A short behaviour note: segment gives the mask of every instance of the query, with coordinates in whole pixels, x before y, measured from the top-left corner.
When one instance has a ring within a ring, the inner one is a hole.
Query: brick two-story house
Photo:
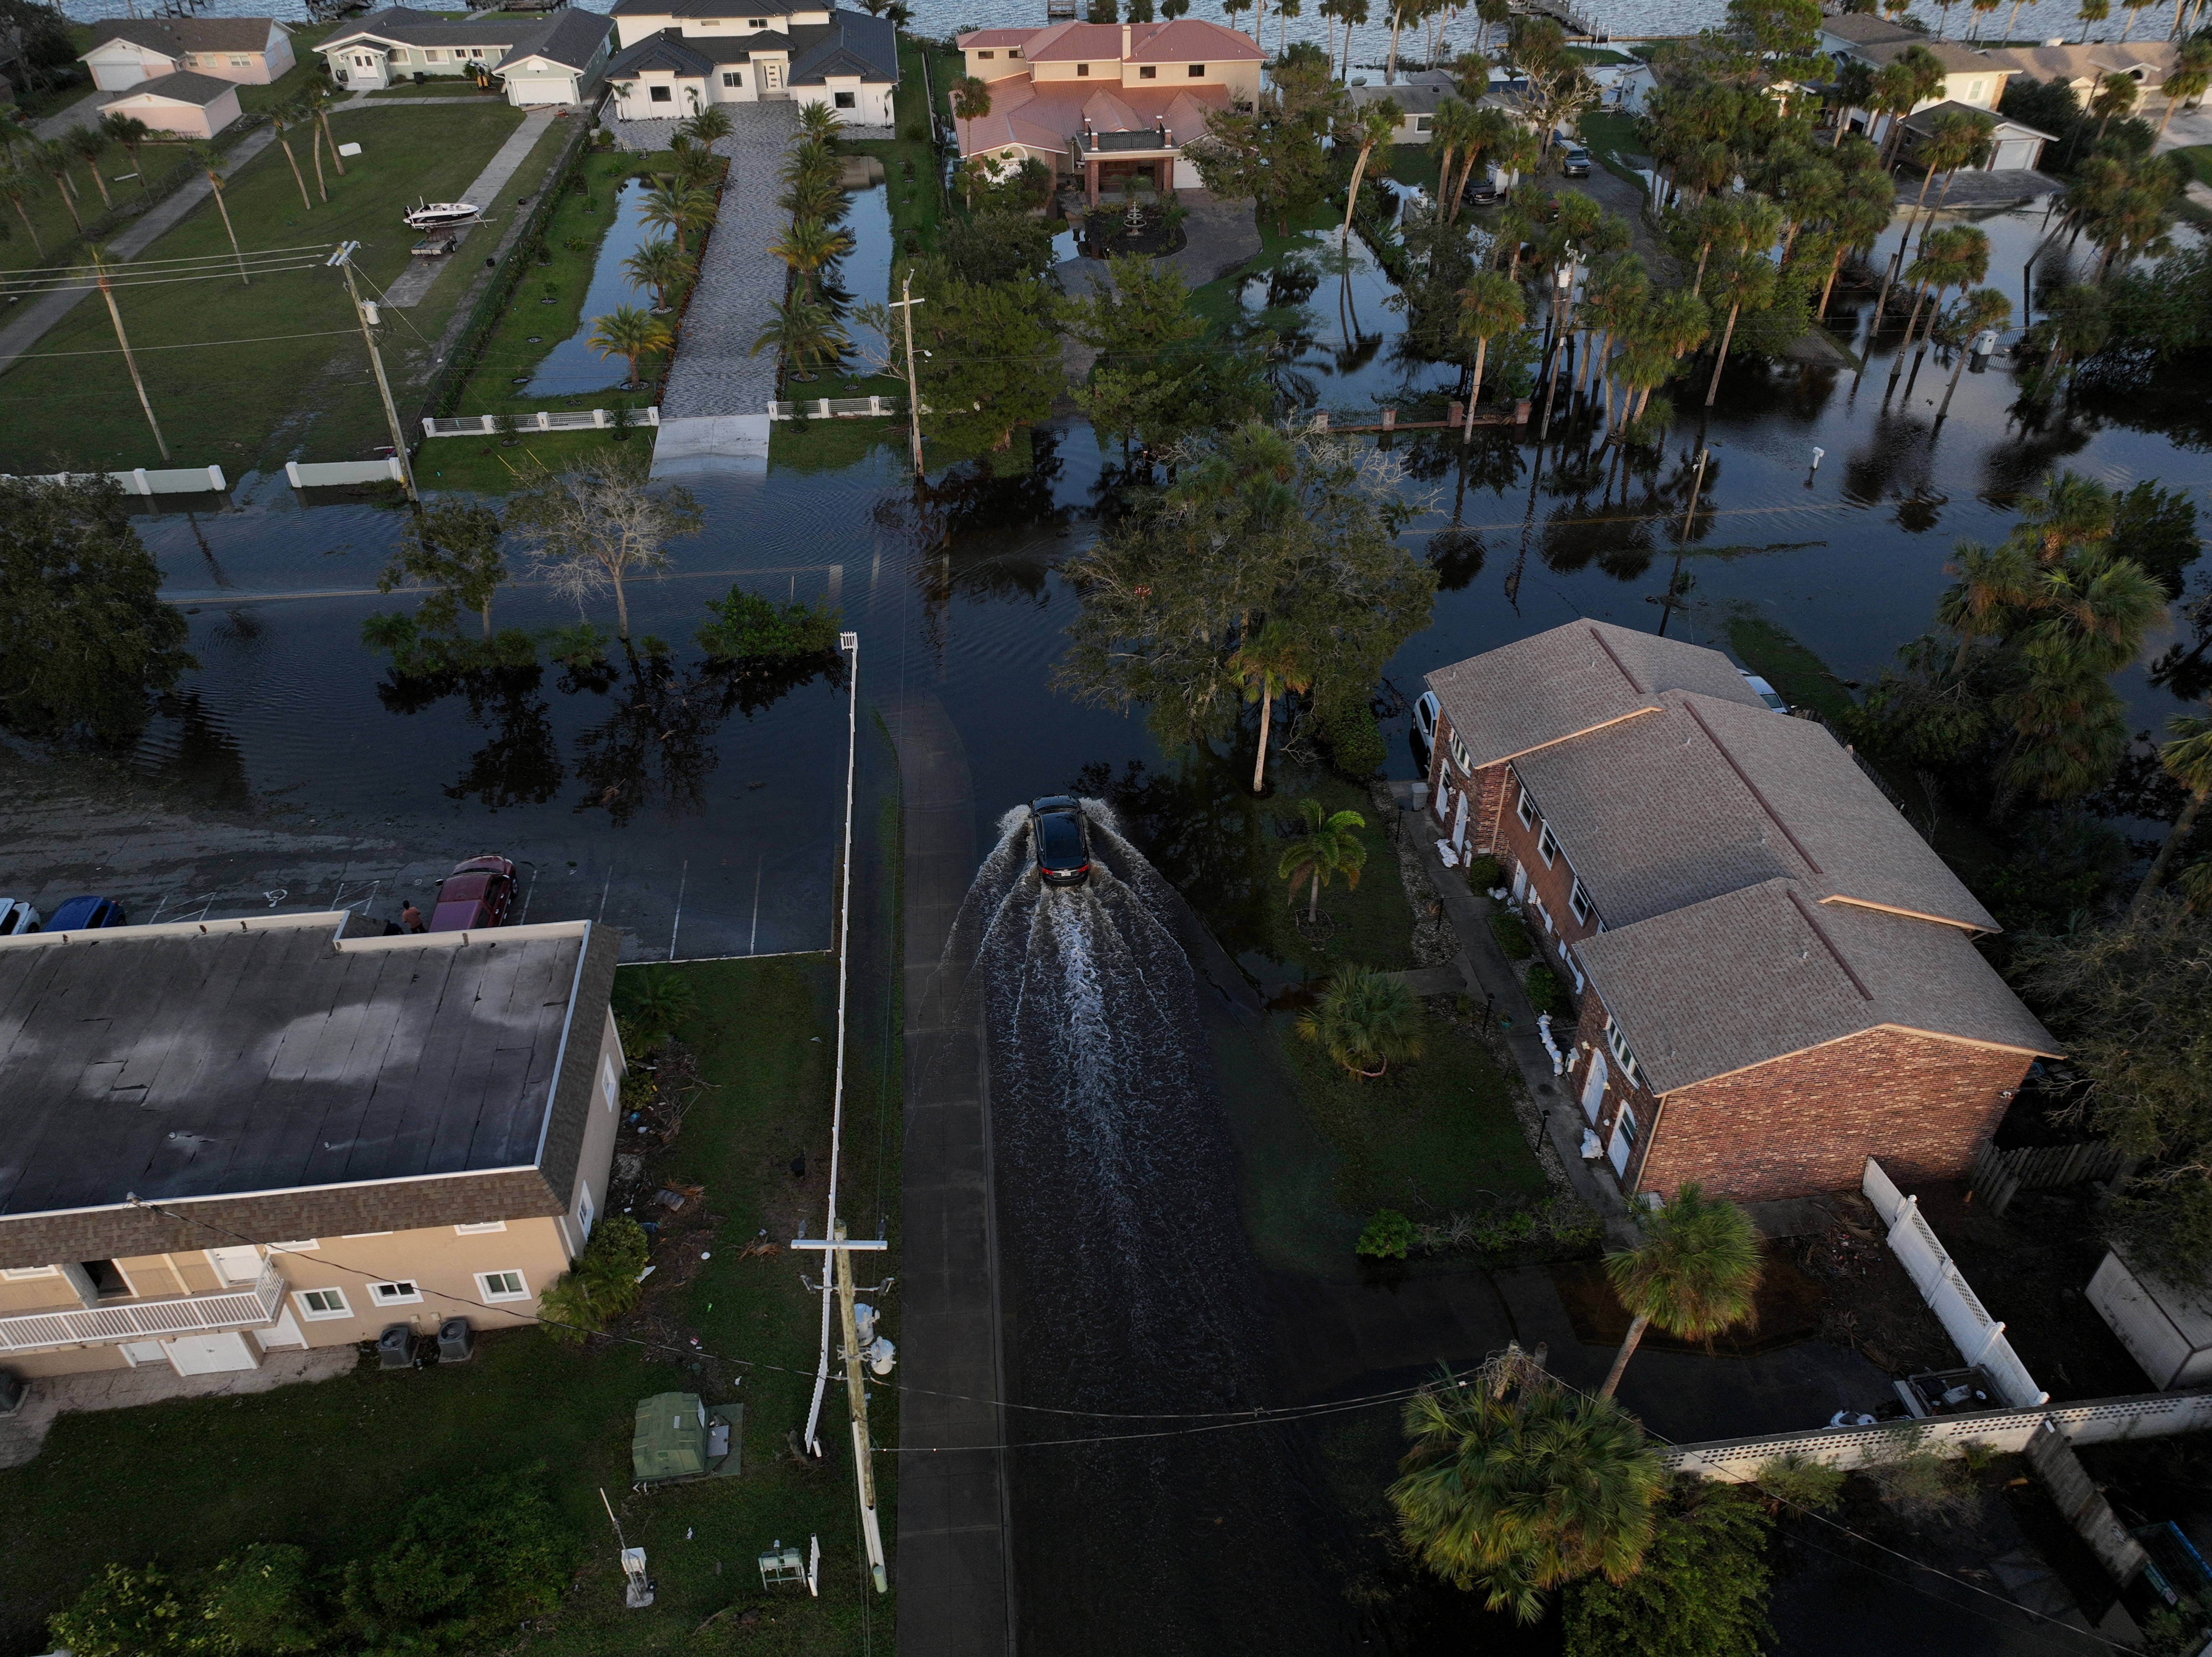
[[[185,1375],[255,1368],[266,1351],[358,1342],[400,1322],[423,1334],[458,1314],[480,1330],[529,1320],[543,1291],[582,1249],[607,1192],[623,1061],[608,1005],[618,941],[586,921],[411,936],[348,936],[349,916],[330,913],[0,938],[0,1364],[30,1375],[165,1363]]]
[[[1575,622],[1428,675],[1440,707],[1429,776],[1437,828],[1462,852],[1496,855],[1540,948],[1576,992],[1579,1011],[1566,1082],[1626,1192],[1670,1193],[1686,1179],[1747,1199],[1854,1186],[1869,1154],[1905,1178],[1960,1174],[2039,1056],[2056,1055],[2053,1041],[1978,952],[1972,938],[1997,925],[1821,724],[1771,710],[1720,652],[1594,622]]]

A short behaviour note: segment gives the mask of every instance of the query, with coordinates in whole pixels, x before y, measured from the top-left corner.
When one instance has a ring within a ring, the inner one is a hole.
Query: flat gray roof
[[[337,938],[338,914],[40,935],[0,943],[0,1217],[118,1205],[131,1193],[149,1199],[223,1196],[534,1166],[549,1120],[573,1001],[580,1009],[579,1041],[597,1053],[611,974],[611,950],[592,948],[584,922],[402,938]]]

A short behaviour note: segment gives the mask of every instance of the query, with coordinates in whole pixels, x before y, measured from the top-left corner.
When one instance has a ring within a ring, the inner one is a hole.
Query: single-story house
[[[2148,114],[2154,124],[2167,105],[2162,86],[2179,62],[2179,46],[2171,40],[2145,40],[2141,42],[2069,44],[2027,48],[1992,49],[1987,55],[2023,76],[2043,82],[2062,82],[2071,89],[2079,105],[2086,109],[2107,74],[2126,74],[2138,87],[2137,116]]]
[[[295,59],[287,25],[271,17],[176,17],[162,19],[103,20],[94,24],[94,46],[79,60],[88,64],[95,88],[122,91],[152,78],[187,71],[243,84],[270,84],[295,66]]]
[[[543,1292],[581,1251],[607,1197],[624,1063],[608,1003],[620,940],[596,923],[572,921],[422,935],[372,936],[359,918],[340,911],[0,938],[0,1363],[31,1376],[165,1363],[183,1375],[256,1369],[267,1351],[353,1344],[398,1325],[420,1336],[459,1316],[479,1330],[530,1320]]]
[[[350,91],[371,91],[418,76],[456,77],[482,73],[502,77],[507,100],[517,106],[588,102],[605,64],[613,35],[612,21],[605,15],[569,6],[554,15],[483,11],[461,19],[391,6],[338,30],[317,46],[338,85]]]
[[[620,118],[682,118],[710,103],[788,101],[827,105],[848,125],[892,125],[893,96],[899,80],[896,26],[888,19],[803,0],[692,0],[672,10],[669,0],[619,0],[613,12],[621,46],[605,73],[616,93],[614,112]]]
[[[1392,142],[1401,144],[1430,143],[1436,109],[1443,100],[1459,95],[1455,86],[1401,83],[1389,86],[1371,83],[1352,86],[1346,90],[1354,117],[1368,106],[1387,100],[1395,102],[1402,116]]]
[[[135,117],[156,131],[187,138],[210,139],[242,116],[235,84],[193,70],[165,75],[111,95],[100,106],[100,113]]]
[[[2033,1064],[2060,1050],[1972,943],[1998,925],[1822,724],[1771,709],[1721,652],[1584,620],[1505,646],[1426,676],[1439,707],[1430,776],[1436,830],[1456,854],[1492,854],[1542,957],[1572,989],[1578,1010],[1565,1061],[1566,1089],[1625,1194],[1672,1193],[1686,1180],[1748,1200],[1853,1187],[1871,1155],[1905,1180],[1960,1177],[1991,1134]]]
[[[2039,165],[2045,146],[2052,142],[2054,136],[1999,115],[1991,135],[1991,155],[1985,171],[2032,170]],[[1917,161],[1921,146],[1933,138],[1935,120],[1945,112],[1966,107],[1957,104],[1947,103],[1927,106],[1905,118],[1900,153],[1908,161]]]

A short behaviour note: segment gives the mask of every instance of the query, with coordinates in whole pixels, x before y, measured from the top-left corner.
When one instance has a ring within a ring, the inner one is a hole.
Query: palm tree
[[[769,244],[766,251],[782,260],[799,277],[803,296],[811,299],[817,277],[823,267],[853,249],[854,240],[848,232],[834,229],[811,220],[793,222],[778,240]]]
[[[36,166],[55,181],[58,191],[78,234],[83,234],[85,226],[73,200],[68,171],[71,159],[69,151],[59,141],[47,140],[28,143],[23,147]]]
[[[311,78],[299,96],[300,107],[311,118],[329,152],[333,167],[340,177],[347,176],[343,162],[330,126],[330,113],[336,99],[335,88],[327,81]]]
[[[1706,408],[1713,407],[1738,317],[1744,308],[1762,309],[1772,301],[1778,278],[1776,268],[1763,252],[1747,247],[1726,258],[1712,272],[1716,286],[1715,301],[1725,297],[1729,305],[1728,318],[1705,400]]]
[[[2078,0],[2076,16],[2083,26],[2081,44],[2086,44],[2088,29],[2091,26],[2106,21],[2110,14],[2110,0]]]
[[[1942,422],[1971,351],[1972,338],[1986,329],[2002,326],[2012,313],[2010,298],[2000,289],[1984,288],[1967,294],[1959,314],[1952,319],[1952,328],[1957,337],[1957,360],[1936,416],[1936,424]]]
[[[1599,1395],[1610,1399],[1645,1331],[1653,1324],[1681,1338],[1704,1340],[1750,1318],[1763,1266],[1757,1232],[1745,1211],[1728,1199],[1706,1197],[1698,1181],[1684,1181],[1673,1199],[1662,1205],[1646,1223],[1646,1240],[1636,1248],[1607,1253],[1604,1263],[1609,1282],[1632,1322]]]
[[[4,195],[16,213],[33,242],[35,256],[42,260],[44,256],[42,242],[27,211],[27,201],[37,193],[35,183],[11,149],[0,156],[0,195]]]
[[[2087,663],[2060,638],[2032,636],[2021,649],[2027,676],[1995,701],[1995,712],[2012,728],[2012,740],[1997,772],[1998,789],[1990,813],[2003,819],[2023,792],[2046,803],[2057,803],[2090,792],[2110,777],[2129,739],[2127,707],[2111,686],[2108,675]]]
[[[840,184],[811,177],[793,181],[777,197],[777,206],[793,220],[812,219],[826,224],[842,220],[847,209],[847,198]]]
[[[2112,533],[2114,508],[2112,495],[2103,485],[2068,470],[2044,478],[2040,495],[2026,498],[2020,505],[2020,529],[2030,542],[2040,562],[2048,567],[2060,561],[2072,549],[2108,540]]]
[[[641,381],[638,360],[645,355],[665,351],[672,345],[673,337],[666,325],[647,311],[623,304],[612,312],[593,319],[593,331],[586,343],[604,358],[622,355],[629,363],[629,379],[623,389],[635,389]]]
[[[1364,106],[1356,115],[1355,129],[1359,148],[1347,191],[1347,205],[1340,235],[1347,239],[1364,172],[1376,146],[1390,142],[1404,118],[1402,109],[1393,99],[1385,98]]]
[[[678,252],[686,252],[686,234],[712,222],[717,206],[712,195],[702,189],[659,186],[647,193],[640,211],[640,220],[654,228],[672,231]]]
[[[2014,628],[2019,616],[2036,603],[2039,567],[2014,538],[1991,549],[1973,542],[1959,542],[1946,572],[1957,579],[1938,602],[1937,621],[1959,637],[1950,671],[1954,680],[1963,677],[1972,646],[1978,639],[2002,636]]]
[[[850,341],[841,325],[826,308],[794,294],[758,334],[748,355],[757,355],[764,349],[775,346],[793,379],[813,380],[815,367],[836,364],[850,347]]]
[[[1448,220],[1453,216],[1449,211],[1455,157],[1463,155],[1476,141],[1476,108],[1463,100],[1446,94],[1439,99],[1431,121],[1431,143],[1438,153],[1438,192],[1436,209]]]
[[[2136,658],[2149,628],[2165,616],[2166,603],[2163,586],[2135,560],[2096,549],[2043,570],[2033,607],[2045,616],[2030,630],[2029,640],[2047,639],[2088,671],[2111,675]]]
[[[965,122],[985,118],[990,114],[993,106],[988,84],[979,77],[969,76],[956,80],[950,88],[949,100],[951,112],[957,119]]]
[[[1906,347],[1911,346],[1923,304],[1931,294],[1937,297],[1954,287],[1962,292],[1985,279],[1990,246],[1985,234],[1972,227],[1958,226],[1935,232],[1923,242],[1922,253],[1907,270],[1906,275],[1916,282],[1916,300],[1888,379],[1893,386],[1901,369]]]
[[[1641,1564],[1668,1477],[1657,1454],[1632,1419],[1613,1400],[1565,1388],[1519,1352],[1516,1346],[1469,1381],[1424,1387],[1405,1407],[1404,1429],[1412,1444],[1389,1491],[1406,1545],[1419,1563],[1453,1587],[1482,1593],[1486,1609],[1510,1611],[1524,1624],[1542,1618],[1546,1593],[1578,1577],[1599,1572],[1615,1582],[1627,1580]]]
[[[79,125],[71,129],[64,137],[63,143],[76,157],[84,161],[102,200],[104,207],[112,210],[112,200],[99,166],[99,159],[112,143],[112,136],[100,127]]]
[[[711,193],[711,185],[719,179],[724,169],[723,160],[704,148],[687,146],[676,150],[672,170],[678,191],[701,191]]]
[[[101,117],[100,126],[129,154],[143,194],[149,186],[141,151],[141,146],[155,138],[154,130],[140,118],[111,112]]]
[[[709,104],[688,118],[680,128],[682,133],[702,149],[709,149],[714,143],[730,136],[734,130],[733,119],[726,107],[718,104]],[[802,108],[813,108],[811,105]]]
[[[2112,118],[2130,115],[2137,101],[2138,88],[2132,77],[2123,72],[2111,71],[2101,77],[2090,100],[2089,112],[2099,118],[2098,137],[2101,141]]]
[[[289,103],[276,105],[268,112],[270,124],[286,156],[302,198],[303,209],[311,211],[313,204],[307,192],[302,174],[297,165],[295,155],[289,147],[288,130],[300,119],[295,106]]]
[[[1476,347],[1462,440],[1463,447],[1471,442],[1474,409],[1478,404],[1489,342],[1498,335],[1519,330],[1526,320],[1525,297],[1522,285],[1494,270],[1477,271],[1460,294],[1461,311],[1457,328],[1462,338],[1473,337]]]
[[[204,172],[210,184],[212,195],[233,247],[242,285],[250,285],[239,243],[228,211],[223,178],[220,169],[223,160],[222,154],[211,143],[196,143],[188,147],[189,152]]]
[[[1263,792],[1273,699],[1288,692],[1304,692],[1312,683],[1312,675],[1306,666],[1304,652],[1279,622],[1269,621],[1257,636],[1232,656],[1229,664],[1231,672],[1244,687],[1246,701],[1261,702],[1262,713],[1252,787],[1255,795]]]
[[[1293,903],[1298,885],[1310,883],[1309,925],[1317,920],[1318,890],[1336,873],[1344,873],[1349,889],[1356,889],[1367,855],[1367,847],[1352,830],[1367,826],[1358,812],[1347,809],[1327,814],[1319,801],[1310,797],[1300,801],[1300,810],[1307,823],[1308,835],[1285,849],[1279,863],[1279,877],[1287,880]]]
[[[1843,262],[1851,252],[1869,252],[1886,229],[1893,212],[1893,192],[1866,190],[1864,180],[1853,179],[1830,213],[1827,225],[1836,244],[1816,313],[1816,319],[1823,318]],[[1881,175],[1881,182],[1887,183],[1887,175]]]
[[[2162,137],[2175,110],[2189,100],[2200,98],[2212,84],[2212,38],[2201,33],[2191,36],[2181,43],[2176,67],[2166,75],[2160,89],[2166,103],[2156,136]]]
[[[656,315],[668,313],[667,289],[688,279],[694,271],[694,263],[665,238],[655,238],[623,260],[623,268],[634,284],[653,289]]]
[[[2157,887],[2175,850],[2188,841],[2204,802],[2212,793],[2212,720],[2201,716],[2177,715],[2169,719],[2168,727],[2174,739],[2160,745],[2158,755],[2162,767],[2186,792],[2185,803],[2170,827],[2130,906],[2127,922],[2134,926]]]
[[[1357,962],[1340,967],[1314,1006],[1301,1013],[1297,1026],[1301,1037],[1321,1045],[1334,1061],[1365,1079],[1381,1076],[1393,1060],[1403,1062],[1418,1058],[1423,1050],[1419,1010],[1412,993],[1401,981]]]
[[[2036,375],[2035,393],[2041,396],[2052,373],[2063,364],[2100,350],[2109,337],[2111,327],[2107,302],[2101,290],[2089,284],[2071,284],[2045,301],[2044,327],[2049,331],[2050,345],[2045,361]]]
[[[835,144],[840,124],[835,111],[828,103],[811,101],[801,105],[799,112],[799,125],[803,139],[826,144]]]

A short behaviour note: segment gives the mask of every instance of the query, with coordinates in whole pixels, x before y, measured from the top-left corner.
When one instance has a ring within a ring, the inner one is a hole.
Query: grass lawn
[[[295,60],[294,67],[273,82],[264,85],[241,85],[237,90],[241,110],[248,115],[258,113],[295,98],[313,76],[319,76],[320,61],[313,48],[342,26],[337,23],[313,25],[294,23],[289,27]]]
[[[825,1032],[835,977],[819,958],[685,967],[701,1005],[682,1036],[700,1049],[705,1091],[675,1144],[648,1154],[648,1181],[676,1178],[706,1186],[706,1198],[664,1228],[654,1254],[659,1287],[627,1324],[719,1356],[679,1367],[628,1345],[560,1347],[532,1331],[487,1337],[468,1365],[384,1375],[368,1368],[319,1386],[63,1418],[36,1461],[0,1474],[12,1541],[0,1554],[0,1648],[43,1651],[42,1622],[113,1559],[198,1569],[257,1539],[298,1543],[325,1569],[382,1545],[412,1496],[463,1477],[544,1465],[558,1507],[588,1551],[588,1567],[548,1630],[508,1650],[587,1654],[673,1649],[823,1654],[891,1648],[891,1605],[866,1591],[860,1562],[848,1441],[832,1409],[823,1463],[794,1463],[786,1435],[804,1419],[816,1355],[818,1301],[799,1287],[788,1253],[745,1260],[737,1251],[762,1230],[778,1239],[820,1211],[821,1176],[795,1183],[784,1165],[798,1148],[826,1159],[830,1048],[809,1038]],[[625,1498],[634,1405],[661,1390],[692,1391],[745,1406],[744,1474]],[[822,1596],[761,1594],[754,1557],[778,1537],[804,1545],[811,1533],[823,1543]],[[630,1543],[647,1548],[659,1598],[649,1611],[625,1611],[599,1489],[615,1497]],[[878,1131],[871,1063],[848,1107],[848,1154],[856,1193],[876,1188]],[[878,1440],[896,1443],[895,1391],[879,1387],[871,1403]],[[803,1372],[740,1374],[725,1353]],[[882,1458],[878,1479],[888,1496],[891,1458]]]
[[[1306,236],[1311,230],[1336,230],[1344,220],[1341,209],[1321,203],[1287,218],[1287,234],[1282,232],[1275,217],[1263,215],[1256,222],[1261,236],[1261,250],[1235,273],[1192,289],[1191,304],[1196,313],[1218,327],[1238,319],[1242,313],[1237,289],[1247,277],[1263,275],[1291,253],[1312,253],[1316,246]]]
[[[1635,117],[1622,112],[1595,111],[1583,113],[1578,123],[1578,134],[1595,158],[1613,173],[1643,191],[1650,187],[1635,169],[1650,165],[1650,158],[1644,153]]]
[[[611,431],[525,432],[515,446],[507,448],[497,436],[442,438],[427,443],[417,453],[415,464],[418,487],[425,490],[463,490],[488,495],[504,494],[518,485],[517,472],[534,458],[555,472],[567,470],[617,440]],[[648,452],[654,439],[651,428],[636,426],[626,440],[634,446],[631,453]]]
[[[1850,693],[1832,675],[1823,661],[1783,628],[1750,610],[1735,611],[1726,622],[1726,640],[1748,670],[1767,680],[1791,707],[1814,707],[1832,722],[1842,717],[1854,704]]]
[[[963,55],[927,46],[902,33],[898,39],[902,79],[895,94],[896,138],[890,141],[844,142],[840,147],[853,153],[875,155],[884,165],[895,246],[902,253],[910,231],[921,252],[935,249],[937,228],[946,212],[935,155],[927,138],[928,104],[924,88],[924,56],[929,54],[928,74],[941,116],[949,118],[948,88],[963,71]],[[894,257],[894,287],[899,260]],[[911,135],[917,131],[925,135],[919,143]]]
[[[1396,182],[1420,188],[1433,200],[1439,191],[1441,149],[1436,145],[1408,143],[1393,145],[1385,174]]]
[[[2212,185],[2212,145],[2197,145],[2179,148],[2170,153],[2189,169],[2197,181]]]
[[[880,448],[902,452],[908,440],[908,426],[903,415],[894,418],[860,418],[775,422],[771,426],[769,452],[770,466],[805,473],[842,470]],[[860,395],[869,395],[877,384],[872,380]],[[902,385],[896,393],[884,391],[878,394],[904,396]],[[793,386],[796,393],[816,389]]]
[[[497,92],[479,92],[466,76],[440,76],[418,84],[410,81],[368,92],[366,95],[376,99],[420,97],[451,97],[477,96],[498,100],[502,94]]]
[[[387,439],[386,424],[342,281],[321,267],[257,278],[249,288],[226,278],[121,289],[117,299],[176,464],[222,464],[233,476],[295,456],[321,459],[355,458]],[[521,112],[489,101],[483,106],[353,112],[331,118],[337,140],[364,144],[343,178],[330,178],[331,201],[306,209],[281,149],[274,144],[232,176],[226,196],[240,244],[249,250],[362,241],[356,258],[368,294],[383,291],[407,265],[411,239],[399,214],[420,195],[451,198],[464,191],[522,118]],[[0,468],[18,471],[160,465],[102,304],[79,304],[9,375],[10,395],[0,407]],[[430,349],[467,286],[459,269],[442,274],[420,307],[386,312],[382,345],[404,420],[415,413],[414,392],[428,376]],[[230,245],[211,202],[202,205],[147,252],[148,259],[227,255]],[[532,159],[491,204],[490,217],[505,220],[518,197],[535,193],[564,124],[553,122]]]

